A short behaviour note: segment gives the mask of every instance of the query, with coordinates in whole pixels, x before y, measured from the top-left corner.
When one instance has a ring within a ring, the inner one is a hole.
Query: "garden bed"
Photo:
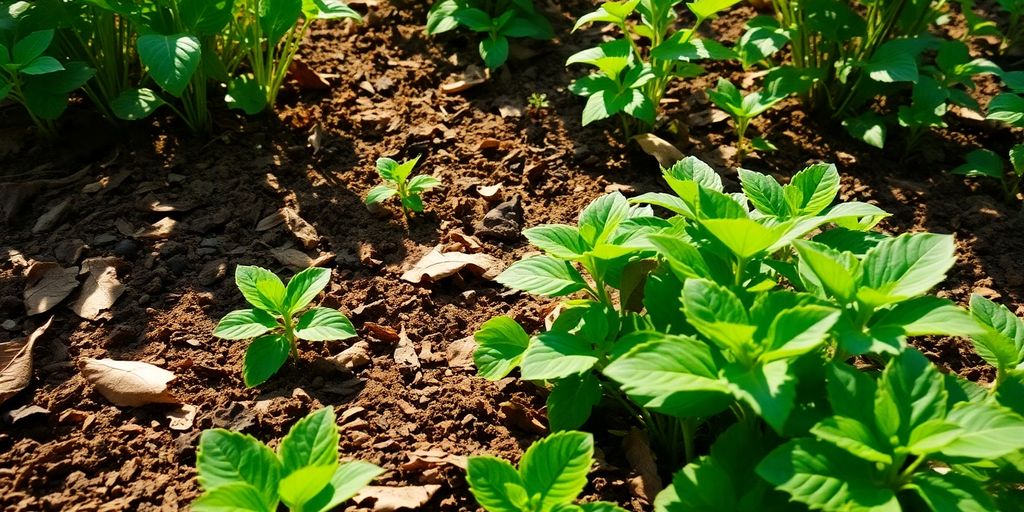
[[[194,139],[167,117],[120,134],[73,106],[57,147],[46,147],[22,135],[22,114],[3,110],[2,182],[52,179],[33,193],[0,236],[0,312],[5,340],[21,337],[54,316],[35,350],[35,377],[27,389],[2,405],[5,412],[31,404],[46,409],[0,428],[0,506],[5,510],[183,510],[199,493],[194,471],[196,442],[202,429],[225,426],[267,440],[280,438],[296,420],[322,405],[334,406],[342,418],[341,457],[368,460],[388,469],[377,485],[422,486],[431,497],[422,510],[474,510],[459,457],[483,453],[514,459],[546,432],[541,389],[515,378],[486,382],[466,365],[467,338],[494,315],[511,315],[529,331],[541,329],[555,302],[526,296],[472,274],[417,286],[399,277],[436,245],[460,244],[461,235],[477,235],[485,252],[507,266],[532,250],[523,238],[486,236],[478,224],[499,202],[521,198],[521,228],[544,223],[574,223],[581,208],[610,189],[632,195],[665,189],[655,159],[618,140],[607,123],[580,128],[582,101],[565,90],[578,71],[564,69],[565,58],[599,40],[598,29],[568,34],[574,19],[591,8],[590,2],[572,1],[548,14],[560,35],[555,42],[526,44],[487,82],[453,95],[441,90],[478,60],[475,42],[461,35],[425,36],[423,2],[384,1],[372,3],[365,25],[316,24],[299,58],[331,83],[328,91],[285,89],[278,114],[246,119],[217,110],[214,139]],[[938,294],[962,305],[977,292],[1024,314],[1024,220],[1019,205],[1004,203],[995,183],[975,184],[945,172],[961,164],[964,153],[981,146],[1005,155],[1015,134],[968,117],[947,116],[951,127],[927,134],[919,152],[904,159],[899,150],[876,150],[849,138],[841,128],[815,120],[792,99],[754,123],[780,150],[746,159],[742,166],[786,178],[813,161],[834,162],[843,176],[841,199],[870,202],[893,214],[880,225],[886,233],[926,231],[956,235],[958,260]],[[287,365],[264,386],[246,390],[239,376],[245,344],[211,337],[218,318],[244,304],[230,277],[236,264],[252,264],[291,274],[271,252],[286,247],[325,258],[334,278],[320,303],[346,312],[358,330],[359,339],[303,345],[302,362]],[[28,261],[47,260],[70,266],[94,256],[115,256],[124,292],[100,320],[84,320],[62,304],[44,315],[27,317],[22,298]],[[96,392],[79,372],[78,361],[87,357],[145,361],[174,372],[173,395],[198,410],[190,425],[173,430],[168,415],[179,406],[115,407]],[[406,224],[398,211],[365,208],[362,198],[378,179],[372,163],[379,157],[409,158],[422,154],[423,171],[441,179],[445,186],[426,195],[426,211]],[[618,433],[624,424],[614,416],[591,420],[602,454],[586,493],[637,511],[651,508],[635,489],[635,474]],[[671,141],[684,153],[698,156],[721,172],[730,191],[738,189],[728,121],[716,121]],[[986,383],[994,374],[965,342],[949,338],[924,338],[913,343],[941,368]],[[721,75],[743,80],[739,68],[716,64],[708,76],[682,82],[668,93],[667,115],[686,120],[710,110],[704,91]],[[315,228],[318,241],[306,249],[284,225],[258,231],[260,220],[287,206]],[[707,34],[732,42],[753,11],[745,5],[709,24]],[[371,360],[347,372],[328,360],[362,340]],[[162,235],[133,236],[166,217],[177,222]],[[545,93],[551,106],[539,111],[527,108],[527,96]],[[35,230],[39,217],[63,207],[54,224]],[[484,197],[477,188],[501,184],[495,197]],[[25,189],[12,187],[0,192],[4,202]],[[994,94],[995,85],[978,90],[983,99]]]

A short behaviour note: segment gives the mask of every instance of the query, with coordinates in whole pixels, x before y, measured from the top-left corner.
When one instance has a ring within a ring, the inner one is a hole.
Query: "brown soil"
[[[565,58],[600,39],[597,29],[566,36],[573,19],[589,9],[590,2],[571,0],[550,12],[561,39],[522,47],[523,55],[485,83],[459,95],[442,95],[438,87],[478,60],[473,41],[461,33],[428,40],[423,31],[424,1],[381,1],[363,26],[317,24],[301,59],[332,79],[330,92],[285,90],[278,115],[246,120],[218,109],[217,139],[191,139],[168,117],[119,135],[78,107],[69,111],[60,147],[33,146],[16,111],[2,109],[1,182],[67,176],[88,165],[83,179],[40,191],[0,235],[0,245],[29,259],[56,260],[75,239],[88,246],[83,256],[119,255],[128,265],[120,277],[127,287],[105,321],[83,321],[62,305],[52,310],[53,324],[35,350],[35,379],[26,390],[3,404],[4,411],[31,404],[50,410],[0,429],[0,506],[5,510],[177,510],[198,496],[194,479],[195,445],[202,429],[227,426],[266,440],[279,439],[294,421],[323,404],[352,415],[342,437],[342,457],[366,459],[388,468],[383,485],[442,484],[424,510],[475,510],[458,467],[409,464],[414,450],[437,450],[458,455],[489,453],[515,460],[542,432],[544,397],[536,387],[510,378],[493,384],[475,377],[472,370],[449,368],[446,349],[495,315],[512,315],[530,329],[540,328],[551,302],[512,293],[473,276],[417,287],[399,279],[402,271],[457,229],[470,234],[492,205],[475,193],[475,185],[502,184],[504,197],[521,196],[527,226],[545,222],[573,223],[581,207],[616,183],[640,192],[663,189],[655,160],[616,140],[610,124],[580,128],[582,102],[564,89],[580,69],[564,69]],[[756,122],[780,151],[745,161],[743,166],[787,177],[811,161],[835,161],[844,175],[842,199],[874,202],[894,214],[881,226],[888,232],[924,230],[957,235],[959,261],[939,293],[964,305],[973,291],[995,298],[1024,315],[1024,217],[1018,205],[1004,204],[995,183],[972,184],[947,173],[971,149],[984,146],[1003,154],[1020,134],[950,115],[950,127],[926,137],[920,152],[902,160],[900,134],[894,129],[887,152],[870,149],[846,137],[841,129],[813,119],[792,101]],[[244,305],[229,275],[234,264],[256,264],[290,275],[268,250],[298,241],[282,227],[257,233],[258,220],[286,205],[314,225],[322,240],[312,254],[335,252],[332,284],[320,301],[347,312],[372,350],[372,363],[350,374],[324,361],[354,341],[302,345],[303,358],[257,389],[245,389],[239,376],[245,344],[210,337],[217,318]],[[175,371],[174,394],[200,410],[191,429],[169,430],[166,414],[174,406],[114,407],[86,383],[75,363],[84,357],[142,360]],[[376,179],[372,163],[380,156],[410,157],[423,153],[423,170],[442,179],[447,186],[426,196],[427,211],[407,226],[399,213],[370,213],[361,200]],[[617,439],[605,424],[595,426],[604,459],[587,493],[639,510],[650,509],[629,491],[631,474]],[[18,256],[0,260],[0,317],[16,322],[4,340],[28,334],[51,314],[26,317],[21,295],[26,283]],[[728,177],[735,176],[727,121],[693,129],[675,140],[682,150],[711,162]],[[988,380],[990,372],[968,346],[954,339],[926,339],[916,344],[942,366],[976,380]],[[713,74],[676,86],[666,115],[683,120],[708,108],[704,92],[722,73],[741,81],[743,73],[733,68],[712,66]],[[368,322],[407,332],[419,353],[420,367],[394,362],[394,341],[367,327]],[[119,232],[118,223],[137,229],[168,216],[179,222],[166,241],[133,240]],[[504,241],[484,238],[484,251],[509,264],[530,250],[524,240]],[[745,7],[715,22],[706,33],[733,42],[751,9]],[[32,234],[35,219],[66,198],[72,200],[70,213],[53,230]],[[150,191],[165,203],[187,205],[183,212],[153,213],[135,205]],[[546,93],[551,105],[545,112],[528,113],[524,100],[533,92]],[[229,276],[204,287],[200,271],[222,261]],[[98,193],[81,192],[83,186],[105,177],[124,180]],[[319,122],[324,132],[316,155],[307,145],[307,133]],[[497,149],[477,149],[487,137],[501,141]],[[500,109],[521,107],[522,115],[502,117]],[[995,86],[986,83],[979,94],[991,95]]]

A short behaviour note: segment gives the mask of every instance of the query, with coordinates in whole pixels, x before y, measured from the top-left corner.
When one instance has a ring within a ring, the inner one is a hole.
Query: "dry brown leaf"
[[[371,362],[370,345],[365,341],[358,341],[337,355],[327,358],[330,362],[340,369],[354,370],[367,365]]]
[[[118,279],[118,269],[124,265],[124,261],[116,257],[97,257],[83,260],[80,274],[88,274],[78,298],[70,307],[78,316],[91,320],[95,320],[99,318],[102,311],[109,309],[124,292],[125,287]]]
[[[326,90],[331,88],[330,83],[321,75],[300,59],[294,59],[289,67],[288,73],[301,89],[316,90]]]
[[[38,218],[32,229],[32,233],[39,233],[52,230],[70,211],[73,203],[72,198],[67,198],[51,208]]]
[[[704,126],[721,122],[729,119],[729,115],[723,111],[718,109],[708,109],[706,110],[690,114],[687,118],[687,124],[696,127]]]
[[[39,327],[26,338],[0,343],[0,405],[26,387],[31,380],[33,364],[32,357],[32,350],[35,343],[47,330],[52,321],[52,317],[47,322]]]
[[[332,261],[337,256],[333,253],[325,253],[321,254],[315,258],[312,258],[305,253],[297,250],[288,248],[284,249],[271,249],[271,255],[282,264],[298,271],[313,267],[323,266]]]
[[[421,366],[419,358],[417,355],[413,342],[409,339],[403,326],[399,334],[399,339],[393,355],[395,362],[401,365],[405,365],[412,366],[417,368]]]
[[[161,213],[187,211],[190,207],[183,205],[163,202],[154,194],[150,193],[136,202],[135,205],[138,210],[145,212],[150,212]]]
[[[398,341],[400,337],[399,333],[390,327],[372,322],[365,322],[364,327],[376,338],[382,341],[393,343]]]
[[[55,262],[35,262],[29,269],[26,275],[26,285],[23,295],[25,307],[28,315],[40,314],[51,309],[68,296],[79,284],[77,278],[79,271],[78,267],[63,268]]]
[[[670,143],[651,133],[645,133],[634,137],[634,139],[640,146],[644,152],[656,158],[661,166],[666,168],[670,167],[678,161],[683,159],[684,155],[674,146]]]
[[[168,383],[175,378],[175,374],[171,372],[148,363],[133,361],[121,361],[110,359],[100,359],[84,358],[82,366],[82,374],[95,387],[97,391],[114,404],[120,406],[140,406],[152,403],[180,403],[168,390]]]
[[[633,470],[637,473],[640,485],[634,490],[638,496],[649,503],[653,503],[654,498],[662,489],[662,482],[658,472],[656,457],[649,444],[646,434],[641,430],[634,428],[623,438],[623,444],[626,457]]]
[[[410,460],[401,466],[402,471],[422,471],[425,469],[442,465],[452,465],[464,469],[466,468],[467,460],[466,456],[450,454],[442,450],[433,449],[431,450],[417,450],[407,454]]]
[[[319,237],[314,227],[299,216],[295,210],[289,207],[281,208],[280,213],[283,217],[283,221],[286,226],[299,240],[306,249],[310,249],[316,246],[319,242]]]
[[[466,70],[458,79],[441,85],[440,89],[443,94],[455,94],[459,93],[486,82],[486,77],[482,69],[475,65],[469,65]]]
[[[473,354],[477,347],[477,343],[473,337],[471,336],[450,343],[446,349],[446,357],[451,368],[469,368],[474,366]]]
[[[132,235],[137,238],[142,238],[152,240],[164,240],[169,238],[177,226],[178,222],[168,217],[163,218],[150,226],[142,228]]]
[[[193,426],[195,417],[198,411],[198,407],[191,404],[182,404],[180,407],[167,413],[166,416],[169,420],[169,428],[173,430],[189,430]]]
[[[367,486],[353,498],[354,503],[364,506],[368,502],[374,512],[392,512],[400,510],[418,510],[428,503],[441,486],[433,485],[397,487],[375,486]]]
[[[500,192],[502,188],[502,183],[486,186],[481,185],[476,187],[476,192],[483,198],[488,201],[496,200],[501,198]]]
[[[435,247],[418,261],[411,269],[402,274],[401,279],[416,284],[427,282],[434,282],[457,273],[462,270],[466,269],[488,280],[493,280],[503,269],[503,264],[499,259],[487,254],[469,254],[458,252],[441,253],[439,247]]]
[[[446,252],[457,252],[476,253],[480,252],[483,248],[482,242],[476,237],[471,235],[467,235],[460,230],[455,230],[449,233],[447,237],[451,242],[445,246]]]

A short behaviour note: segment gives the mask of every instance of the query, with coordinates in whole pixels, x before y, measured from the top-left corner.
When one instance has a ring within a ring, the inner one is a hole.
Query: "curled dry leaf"
[[[396,363],[419,368],[421,364],[413,343],[406,333],[406,329],[403,326],[399,334],[399,338],[393,356]]]
[[[640,146],[644,152],[656,158],[662,167],[670,167],[678,161],[683,159],[684,155],[677,148],[667,141],[650,133],[634,136],[634,139]]]
[[[68,296],[79,284],[77,277],[79,273],[78,267],[63,268],[55,262],[34,262],[26,274],[26,287],[23,293],[24,304],[28,315],[40,314],[51,309]]]
[[[367,486],[353,498],[354,502],[362,506],[369,505],[374,512],[392,512],[400,510],[419,510],[426,505],[440,488],[440,485],[433,485],[398,487],[374,486]]]
[[[165,217],[150,226],[142,228],[133,234],[134,237],[152,240],[162,240],[169,239],[179,223],[169,217]]]
[[[114,404],[120,406],[138,406],[154,403],[180,403],[167,389],[169,382],[175,378],[174,373],[145,362],[84,358],[82,365],[82,372],[85,378],[106,398]]]
[[[31,380],[33,364],[32,359],[32,350],[36,341],[44,334],[52,322],[52,318],[39,327],[26,338],[0,343],[0,405],[26,387]]]
[[[401,279],[416,284],[427,282],[434,282],[453,275],[464,269],[489,280],[493,280],[503,269],[503,264],[499,259],[487,254],[468,254],[460,252],[441,253],[439,247],[435,247],[418,261],[411,269],[402,274]]]
[[[355,343],[350,347],[344,350],[340,353],[327,359],[339,369],[348,370],[355,370],[371,363],[370,346],[368,342],[360,340]]]
[[[99,257],[86,259],[82,263],[80,274],[88,274],[78,298],[71,306],[72,311],[81,317],[91,320],[95,320],[99,318],[102,311],[109,309],[125,290],[125,286],[118,279],[118,269],[125,265],[122,259],[114,257]]]
[[[295,210],[289,207],[284,207],[278,211],[260,220],[256,227],[256,231],[265,231],[284,223],[289,230],[295,235],[306,249],[314,248],[319,242],[319,237],[314,227],[299,216]]]
[[[301,89],[316,90],[329,90],[331,86],[324,76],[314,70],[307,64],[303,61],[299,59],[294,59],[289,67],[288,73]]]
[[[429,468],[444,465],[452,465],[460,468],[465,469],[467,464],[467,456],[449,454],[442,450],[434,449],[429,450],[417,450],[407,454],[410,460],[401,466],[402,471],[422,471]]]
[[[488,201],[493,201],[501,198],[502,183],[485,186],[479,184],[476,188],[476,192],[484,199]]]
[[[169,420],[169,428],[173,430],[189,430],[193,426],[195,417],[198,411],[198,407],[191,404],[182,404],[180,407],[167,413],[166,416]]]

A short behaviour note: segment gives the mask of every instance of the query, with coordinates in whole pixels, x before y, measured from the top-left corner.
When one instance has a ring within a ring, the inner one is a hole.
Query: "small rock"
[[[134,241],[130,239],[123,239],[114,246],[113,251],[115,254],[124,258],[131,258],[135,254],[138,249],[138,244]]]
[[[523,213],[520,196],[516,195],[511,199],[500,204],[488,212],[482,220],[476,226],[476,235],[508,241],[514,241],[521,236]]]
[[[177,275],[181,275],[185,273],[189,266],[188,257],[182,254],[178,254],[167,260],[166,265],[170,271]]]
[[[198,276],[199,283],[203,286],[209,286],[223,279],[226,275],[228,267],[226,260],[216,260],[205,263]]]
[[[84,251],[88,247],[83,240],[75,238],[76,239],[64,239],[59,242],[54,249],[54,254],[58,261],[66,265],[74,265],[78,263],[82,256]]]
[[[6,330],[11,331],[15,331],[19,325],[12,319],[8,319],[3,322],[0,326]]]

